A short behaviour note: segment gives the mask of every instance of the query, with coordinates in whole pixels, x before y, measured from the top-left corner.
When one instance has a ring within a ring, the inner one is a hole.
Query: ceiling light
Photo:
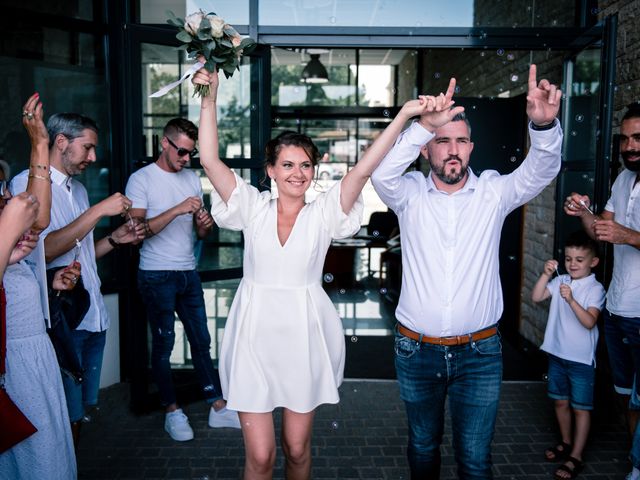
[[[304,83],[327,83],[329,80],[327,71],[323,64],[319,61],[320,54],[310,54],[311,59],[310,60],[303,70],[301,76],[300,81]]]

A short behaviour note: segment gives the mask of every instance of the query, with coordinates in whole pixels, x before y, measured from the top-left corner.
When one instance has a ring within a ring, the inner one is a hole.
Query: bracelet
[[[46,177],[41,175],[34,174],[30,174],[29,173],[28,178],[31,178],[46,181],[50,183],[52,183],[52,181],[50,177]]]
[[[120,247],[121,245],[121,244],[116,242],[112,237],[111,234],[106,237],[110,245],[115,249]]]
[[[155,234],[150,228],[148,220],[146,220],[143,222],[143,226],[145,231],[145,237],[148,238],[154,236]]]
[[[30,167],[31,168],[42,169],[47,171],[48,173],[50,169],[51,168],[47,165],[35,164],[31,164]]]

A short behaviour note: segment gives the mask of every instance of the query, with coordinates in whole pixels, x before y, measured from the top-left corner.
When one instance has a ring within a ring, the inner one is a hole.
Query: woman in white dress
[[[235,174],[219,159],[216,108],[218,75],[202,69],[194,76],[194,83],[210,85],[211,96],[202,97],[199,134],[200,161],[214,188],[211,195],[212,215],[219,227],[243,231],[245,244],[243,265],[244,273],[227,319],[220,355],[220,375],[223,393],[229,408],[239,412],[246,453],[244,479],[271,479],[276,453],[273,409],[283,407],[281,444],[286,458],[286,479],[309,479],[311,471],[311,434],[315,408],[320,404],[339,402],[338,389],[342,381],[345,351],[342,325],[334,306],[322,288],[322,270],[326,254],[332,239],[351,237],[360,228],[363,208],[361,192],[371,173],[388,151],[409,118],[437,107],[437,98],[425,97],[407,102],[399,114],[342,180],[310,203],[305,203],[305,193],[314,181],[315,168],[320,156],[317,148],[307,136],[293,132],[285,132],[269,142],[266,148],[266,171],[277,187],[277,199],[268,192],[260,192]]]
[[[23,260],[37,245],[39,232],[49,224],[50,194],[48,143],[48,135],[42,119],[42,106],[36,93],[25,104],[23,122],[29,134],[32,145],[28,190],[7,202],[10,195],[7,191],[0,201],[0,277],[6,290],[6,334],[7,338],[5,388],[12,401],[39,431],[0,454],[0,480],[42,478],[69,480],[77,478],[76,463],[61,375],[53,347],[46,332],[39,284],[33,269]],[[79,265],[57,271],[52,288],[59,290],[72,289],[80,272]]]

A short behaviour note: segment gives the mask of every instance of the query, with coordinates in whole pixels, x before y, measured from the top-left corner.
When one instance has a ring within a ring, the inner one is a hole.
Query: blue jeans
[[[159,390],[161,403],[165,406],[177,403],[171,373],[170,357],[175,341],[175,311],[183,324],[190,346],[194,367],[207,402],[212,403],[221,398],[219,376],[214,368],[210,353],[211,338],[207,326],[207,319],[202,288],[198,273],[194,270],[188,271],[152,271],[138,270],[138,287],[146,307],[148,320],[152,336],[152,350],[151,359],[153,376]]]
[[[106,331],[98,332],[91,332],[84,330],[72,330],[71,334],[76,352],[80,361],[80,364],[84,371],[83,381],[79,384],[69,375],[63,373],[62,377],[70,420],[72,422],[80,421],[84,415],[84,408],[97,405],[103,355],[106,339]]]
[[[396,333],[395,348],[395,362],[401,397],[406,406],[409,432],[408,457],[412,480],[438,479],[440,474],[440,448],[444,427],[444,416],[445,400],[449,396],[449,408],[452,421],[453,443],[459,478],[470,479],[492,479],[490,448],[495,426],[502,376],[502,350],[499,335],[464,345],[444,346],[420,343]]]
[[[605,331],[605,338],[616,392],[623,395],[631,395],[633,383],[640,384],[640,317],[624,317],[610,313],[605,307],[603,315]],[[630,407],[638,409],[637,402]]]

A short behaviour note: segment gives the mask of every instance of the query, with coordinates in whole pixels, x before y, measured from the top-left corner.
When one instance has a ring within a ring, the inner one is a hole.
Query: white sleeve
[[[427,143],[433,138],[434,134],[426,130],[419,123],[414,122],[410,127],[401,133],[392,148],[372,174],[371,179],[374,188],[384,203],[397,213],[402,209],[408,199],[412,197],[414,193],[412,187],[413,183],[404,178],[403,174],[406,169],[418,156],[421,147]]]
[[[258,189],[248,184],[234,172],[236,186],[227,202],[224,202],[215,189],[213,189],[210,195],[211,207],[211,214],[216,223],[219,227],[234,230],[244,230],[251,222],[255,215],[262,207],[268,203],[271,197],[270,192],[259,192]]]
[[[554,127],[544,131],[538,131],[528,128],[531,141],[531,147],[523,163],[511,174],[501,176],[498,181],[502,186],[501,197],[506,213],[510,212],[534,198],[547,186],[552,182],[560,170],[561,164],[561,153],[563,133],[558,121],[556,118]]]
[[[146,176],[142,174],[140,170],[131,175],[127,183],[125,190],[125,196],[132,201],[132,208],[148,209],[148,200],[146,192],[146,186],[144,180]]]
[[[345,214],[342,208],[340,200],[340,196],[342,181],[335,184],[326,192],[318,196],[313,203],[313,207],[319,209],[323,225],[333,239],[341,239],[350,237],[359,231],[363,219],[364,203],[361,193],[349,213]]]

